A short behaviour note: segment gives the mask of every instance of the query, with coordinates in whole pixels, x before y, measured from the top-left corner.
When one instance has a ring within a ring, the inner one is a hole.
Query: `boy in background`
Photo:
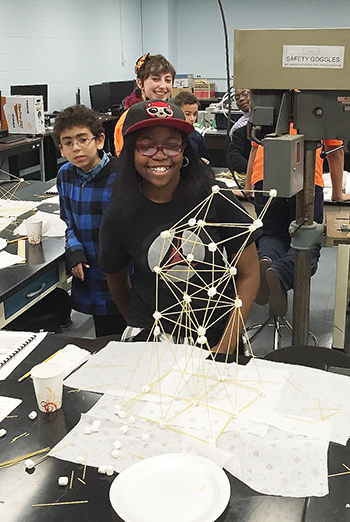
[[[118,159],[109,157],[103,150],[105,137],[100,119],[95,112],[82,105],[76,105],[62,110],[55,119],[53,134],[54,141],[68,162],[61,167],[58,173],[57,182],[60,204],[60,216],[67,224],[65,249],[67,267],[73,276],[71,296],[73,308],[83,313],[93,315],[96,337],[121,333],[127,324],[119,312],[109,291],[105,275],[97,266],[99,245],[98,240],[103,213],[112,198],[112,186],[116,177]]]
[[[173,103],[181,108],[185,115],[186,121],[192,125],[194,124],[197,118],[199,107],[199,101],[195,95],[187,91],[183,91],[178,94],[172,99]],[[206,143],[204,138],[198,131],[194,130],[194,132],[189,135],[188,139],[194,149],[206,163],[210,163],[210,157],[208,153]]]

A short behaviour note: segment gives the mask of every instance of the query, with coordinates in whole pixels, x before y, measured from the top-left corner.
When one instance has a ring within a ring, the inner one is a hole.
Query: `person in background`
[[[229,134],[230,139],[232,139],[232,134],[238,129],[242,127],[246,126],[249,120],[250,112],[250,89],[236,89],[234,97],[237,105],[238,109],[242,111],[243,115],[237,120],[231,128]]]
[[[294,261],[295,251],[290,244],[289,224],[295,219],[296,211],[296,195],[291,198],[276,198],[269,207],[263,219],[262,235],[258,242],[258,252],[260,263],[260,287],[256,299],[257,304],[263,305],[269,303],[272,313],[277,316],[285,316],[287,309],[287,291],[294,287]],[[254,202],[257,215],[261,212],[268,198],[262,191],[263,187],[264,159],[264,151],[262,146],[252,141],[252,150],[249,158],[246,185],[246,189],[255,189]],[[315,186],[314,219],[317,223],[323,223],[323,188],[321,148],[316,150],[315,173]],[[343,149],[338,149],[327,155],[332,179],[343,179]],[[315,273],[320,255],[321,244],[317,244],[311,252],[311,274]],[[342,142],[338,140],[324,140],[325,151],[330,151],[341,146]]]
[[[181,108],[185,115],[186,121],[192,125],[196,122],[199,108],[199,102],[196,96],[190,92],[186,91],[183,91],[179,93],[172,99],[173,103]],[[201,158],[208,163],[210,162],[210,157],[208,153],[206,143],[204,138],[198,131],[194,130],[188,137],[188,139],[192,146],[194,150],[196,150]]]
[[[242,302],[240,313],[245,321],[253,304],[259,283],[259,265],[254,240],[260,235],[258,230],[247,236],[241,232],[241,225],[249,226],[252,221],[231,191],[226,188],[225,197],[215,194],[208,208],[197,209],[212,192],[212,187],[215,183],[213,172],[193,150],[186,137],[193,132],[193,126],[186,122],[181,108],[161,100],[150,100],[136,104],[130,108],[124,122],[123,133],[125,141],[119,162],[120,175],[116,181],[115,199],[104,215],[100,235],[100,268],[106,272],[109,286],[119,308],[129,323],[123,338],[142,342],[148,339],[154,326],[154,310],[171,310],[170,317],[162,319],[162,327],[177,340],[184,338],[193,325],[207,325],[206,343],[214,353],[234,353],[242,324],[235,320],[235,311],[225,314],[220,306],[214,306],[209,315],[205,309],[223,293],[229,302],[236,297],[233,281],[220,284],[214,297],[208,298],[206,287],[219,277],[226,265],[220,246],[214,256],[206,246],[212,241],[219,245],[223,245],[231,261],[240,253],[236,266],[237,272],[235,279],[236,290]],[[182,220],[188,220],[192,214],[210,223],[222,222],[238,223],[237,227],[211,227],[211,237],[204,231],[190,232],[191,243],[197,241],[201,252],[193,262],[194,271],[190,271],[190,261],[183,258],[181,252],[188,247],[185,233],[180,230],[163,252],[162,231],[169,230]],[[171,288],[161,278],[158,283],[158,292],[156,301],[156,274],[154,264],[159,257],[167,275],[174,283]],[[182,299],[186,292],[192,293],[191,306],[194,317],[189,324],[184,320]],[[132,261],[134,266],[130,289],[126,286],[125,268]],[[190,274],[184,278],[180,275],[185,272]]]
[[[126,98],[124,103],[126,110],[119,119],[115,127],[114,136],[115,152],[118,157],[123,147],[122,127],[128,110],[132,105],[143,100],[154,99],[168,100],[171,94],[173,83],[176,73],[175,69],[167,59],[162,54],[152,55],[148,53],[138,59],[135,66],[135,73],[137,77],[137,88],[130,96]]]
[[[112,186],[117,174],[117,159],[109,157],[103,150],[105,137],[100,119],[94,111],[82,105],[76,105],[62,110],[55,119],[53,131],[53,138],[61,153],[69,161],[60,168],[57,177],[57,186],[60,204],[60,216],[67,223],[65,252],[67,267],[73,277],[71,294],[72,306],[75,310],[93,316],[96,337],[122,333],[126,325],[125,321],[116,306],[112,296],[109,291],[105,275],[97,266],[99,246],[98,238],[103,213],[112,199]]]

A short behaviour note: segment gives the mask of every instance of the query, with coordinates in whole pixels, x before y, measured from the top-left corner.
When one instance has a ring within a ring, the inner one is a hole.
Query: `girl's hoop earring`
[[[190,162],[188,158],[189,157],[184,156],[183,159],[183,165],[182,165],[184,168],[188,166]]]

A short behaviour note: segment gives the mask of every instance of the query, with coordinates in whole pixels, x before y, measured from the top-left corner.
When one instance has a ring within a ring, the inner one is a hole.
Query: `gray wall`
[[[191,73],[214,80],[218,90],[225,90],[226,82],[223,28],[217,0],[0,0],[0,90],[8,94],[10,85],[25,83],[49,83],[49,110],[57,110],[74,103],[76,87],[81,87],[82,103],[89,104],[88,85],[105,81],[125,80],[134,78],[134,63],[143,52],[162,53],[174,64],[178,73]],[[241,0],[222,0],[226,16],[230,41],[230,61],[232,70],[233,46],[233,30],[238,28],[343,27],[350,24],[350,0],[344,0]]]
[[[133,66],[136,59],[141,55],[140,4],[138,0],[0,0],[0,90],[5,94],[9,94],[9,86],[16,84],[30,84],[49,83],[49,111],[59,109],[75,103],[75,92],[77,87],[81,87],[82,103],[89,104],[88,85],[105,81],[125,80],[134,78]],[[128,61],[123,65],[122,52]]]

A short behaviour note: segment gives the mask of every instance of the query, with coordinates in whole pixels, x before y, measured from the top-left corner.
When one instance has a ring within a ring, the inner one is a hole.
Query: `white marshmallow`
[[[28,417],[32,420],[36,419],[37,417],[37,412],[33,410],[34,411],[31,411],[28,415]]]
[[[120,453],[119,450],[115,449],[113,450],[112,450],[111,454],[114,459],[115,457],[115,459],[119,457]]]
[[[194,218],[190,218],[188,221],[188,225],[192,227],[193,225],[194,227],[196,223],[196,219]]]
[[[129,428],[127,425],[123,425],[123,426],[119,428],[120,433],[125,434],[128,432]]]
[[[216,295],[217,291],[215,287],[212,287],[208,289],[207,294],[210,297],[212,297]]]
[[[114,473],[114,467],[112,466],[107,466],[106,473],[108,476],[112,476]]]
[[[160,335],[161,331],[159,326],[155,326],[153,333],[155,337],[158,337]]]
[[[275,189],[271,189],[269,192],[269,196],[272,197],[277,197],[277,190]]]
[[[230,275],[236,275],[237,273],[237,268],[235,267],[230,267],[229,271],[230,273]]]
[[[128,419],[129,423],[131,424],[135,424],[136,420],[134,416],[130,416]]]
[[[84,434],[91,434],[92,432],[92,428],[90,427],[85,427],[84,430]]]
[[[153,318],[157,320],[161,319],[162,318],[162,314],[158,311],[155,311],[153,315]]]
[[[104,465],[100,465],[98,468],[98,473],[102,474],[106,474],[107,468],[108,467]]]
[[[6,435],[7,431],[7,430],[3,428],[1,429],[0,430],[0,438],[4,437]]]
[[[184,294],[183,297],[184,302],[186,303],[190,303],[192,301],[191,297],[187,294]]]
[[[68,477],[64,476],[62,476],[58,478],[58,482],[59,486],[67,486],[69,481]]]
[[[211,252],[215,252],[217,250],[217,246],[216,244],[212,242],[213,243],[209,243],[208,246],[208,250]]]
[[[78,455],[76,459],[78,464],[82,464],[84,463],[84,459],[83,456],[79,455]]]
[[[202,336],[206,334],[206,328],[204,327],[199,327],[197,330],[197,334],[200,336]]]
[[[153,270],[155,273],[159,273],[161,269],[159,266],[155,266],[154,265]]]
[[[142,441],[147,442],[150,440],[150,435],[147,433],[143,433],[141,437]]]
[[[261,228],[263,225],[263,223],[261,219],[257,219],[253,221],[253,225],[254,224],[256,228]]]
[[[200,220],[197,221],[197,225],[201,227],[205,226],[206,224],[206,222],[205,221],[200,219]]]
[[[26,459],[25,461],[25,465],[26,469],[33,469],[35,466],[35,462],[31,459]]]
[[[190,263],[194,261],[194,255],[190,253],[190,255],[189,253],[186,257],[186,260]]]
[[[121,410],[118,414],[119,418],[124,419],[125,419],[127,415],[125,411]]]
[[[203,335],[204,336],[199,336],[197,340],[198,344],[202,345],[206,343],[207,341],[207,337]]]
[[[150,387],[149,385],[145,385],[144,387],[143,385],[142,392],[146,394],[147,393],[150,391]]]
[[[115,440],[112,444],[113,448],[117,450],[119,450],[121,447],[121,442],[119,440]]]
[[[212,188],[212,192],[214,193],[218,193],[220,191],[220,187],[217,185],[213,185]]]

